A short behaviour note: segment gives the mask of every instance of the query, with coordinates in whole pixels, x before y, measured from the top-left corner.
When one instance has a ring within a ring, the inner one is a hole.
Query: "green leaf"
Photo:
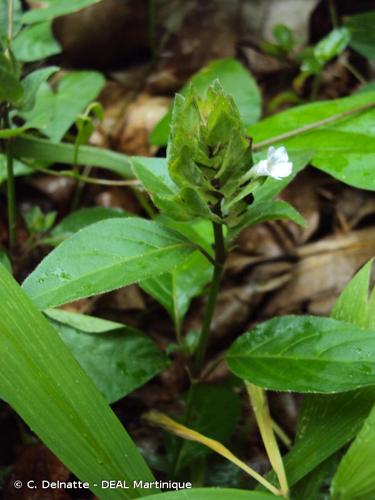
[[[99,485],[101,480],[111,480],[126,479],[131,482],[135,479],[152,480],[152,475],[136,447],[101,395],[73,357],[56,332],[4,268],[0,265],[0,349],[2,353],[0,368],[0,392],[6,400],[56,456],[81,480],[90,482],[92,491],[99,497],[103,497],[103,493]],[[146,494],[145,490],[105,490],[105,497],[110,499],[135,498]]]
[[[23,62],[32,62],[52,56],[61,52],[61,46],[55,39],[52,32],[51,22],[46,21],[34,25],[23,28],[12,42],[12,49],[17,59]]]
[[[278,24],[274,26],[272,31],[274,39],[275,39],[278,45],[278,48],[281,48],[283,52],[287,53],[291,51],[296,43],[294,37],[293,33],[289,27],[283,24]]]
[[[42,211],[38,205],[35,205],[21,211],[28,230],[30,234],[34,234],[43,233],[49,230],[52,226],[54,224],[57,212],[53,211],[45,213]]]
[[[185,489],[178,491],[172,491],[148,496],[148,500],[271,500],[277,498],[273,495],[268,493],[258,492],[246,490],[222,488],[194,488],[192,489]]]
[[[24,89],[24,93],[23,97],[20,102],[17,103],[17,107],[24,111],[28,111],[32,109],[35,104],[37,92],[41,84],[47,80],[54,73],[60,69],[56,66],[48,66],[50,67],[43,68],[36,70],[29,74],[22,80],[22,84]]]
[[[372,264],[373,260],[370,260],[353,278],[344,289],[331,312],[331,317],[343,321],[365,328],[374,329],[375,331],[375,324],[373,314],[371,310],[369,296],[369,285],[370,281]]]
[[[200,251],[195,251],[183,262],[174,268],[171,272],[142,281],[139,285],[164,307],[172,318],[177,329],[181,328],[184,317],[190,305],[192,298],[200,295],[205,285],[212,279],[212,265]],[[191,223],[185,223],[177,221],[173,221],[165,217],[159,219],[172,229],[182,234],[195,244],[200,244],[209,254],[211,250],[209,245],[213,242],[212,225],[207,221],[201,220],[197,220]]]
[[[0,102],[5,101],[3,102],[15,103],[21,99],[23,95],[23,88],[17,76],[14,72],[8,59],[4,54],[0,53]]]
[[[199,251],[194,251],[184,262],[177,266],[172,272],[155,277],[150,278],[141,282],[140,286],[166,309],[175,324],[177,328],[181,328],[183,319],[187,312],[193,298],[199,296],[205,286],[210,280],[212,276],[212,266],[208,261]]]
[[[57,17],[65,15],[82,9],[88,6],[99,2],[101,0],[76,0],[73,2],[70,0],[47,0],[47,2],[43,2],[43,7],[30,10],[23,15],[22,20],[24,24],[31,24],[43,21],[49,21]]]
[[[44,139],[35,138],[30,136],[17,137],[13,142],[15,154],[18,158],[33,159],[43,162],[50,163],[55,163],[72,164],[74,156],[74,144],[62,143],[56,144]],[[135,178],[131,168],[131,157],[110,150],[89,146],[81,146],[79,149],[77,163],[103,168],[114,172],[126,178]]]
[[[24,289],[39,308],[44,309],[112,290],[171,270],[189,256],[194,249],[188,241],[158,223],[134,217],[123,219],[108,219],[86,227],[61,244],[46,257],[24,282]]]
[[[156,195],[163,198],[175,195],[178,193],[178,189],[176,185],[169,175],[166,158],[135,158],[133,162],[133,170],[136,177],[140,180],[146,191],[152,195]]]
[[[336,473],[333,479],[331,488],[332,494],[332,499],[349,500],[356,499],[360,499],[364,500],[374,498],[375,492],[375,484],[373,458],[375,451],[375,406],[364,422],[363,426],[340,463]]]
[[[315,151],[311,163],[320,169],[345,183],[364,189],[375,190],[375,177],[373,173],[375,161],[375,132],[373,126],[375,115],[375,109],[371,109],[345,117],[332,123],[298,135],[294,137],[281,139],[277,136],[285,133],[294,131],[340,113],[344,113],[364,105],[371,105],[375,100],[375,92],[367,92],[354,95],[350,97],[298,106],[265,119],[248,129],[256,144],[266,139],[276,144],[281,143],[291,150],[304,150]]]
[[[292,484],[302,478],[338,450],[352,440],[362,426],[375,402],[375,387],[366,388],[341,394],[329,395],[305,395],[303,404],[298,423],[296,446],[285,456],[285,463],[289,480]],[[368,302],[368,294],[371,266],[370,262],[360,270],[346,287],[340,296],[331,314],[335,319],[352,323],[359,326],[373,328],[372,317],[365,312],[371,309],[364,304]],[[355,312],[358,307],[358,314]]]
[[[314,47],[312,55],[313,59],[309,57],[303,62],[301,70],[313,73],[318,73],[325,64],[342,53],[350,42],[350,33],[347,27],[341,27],[333,30],[326,36]]]
[[[375,59],[375,34],[373,28],[375,21],[375,11],[370,11],[349,17],[345,21],[345,26],[349,29],[351,36],[350,46],[359,53],[365,57],[371,59]]]
[[[241,230],[247,227],[270,220],[281,220],[283,219],[290,220],[302,226],[306,227],[306,222],[302,215],[288,203],[284,201],[265,201],[256,203],[256,202],[249,206],[239,225],[232,227],[229,234],[231,238],[235,238]]]
[[[259,90],[254,79],[241,63],[233,59],[220,59],[212,62],[193,76],[179,92],[181,95],[186,95],[191,83],[200,95],[205,93],[214,80],[218,79],[223,87],[225,92],[231,95],[240,112],[244,124],[248,125],[257,121],[261,112],[261,98]],[[172,113],[170,109],[163,119],[159,122],[151,134],[150,139],[151,143],[157,145],[165,145],[168,141],[170,121]]]
[[[64,135],[74,123],[79,113],[83,111],[92,100],[95,99],[103,87],[105,81],[102,74],[94,71],[74,71],[65,75],[60,81],[56,92],[53,92],[49,84],[41,85],[36,95],[36,102],[34,108],[28,112],[21,113],[21,116],[28,122],[44,116],[44,126],[40,127],[43,133],[49,137],[54,142],[60,142]]]
[[[333,498],[347,499],[356,498],[368,498],[373,497],[375,493],[374,469],[372,458],[375,448],[375,405],[367,418],[368,411],[364,412],[356,423],[357,431],[359,425],[364,424],[356,438],[341,462],[332,484]],[[369,298],[369,285],[371,273],[372,260],[364,266],[344,290],[334,308],[332,314],[343,319],[365,327],[375,328],[375,288]],[[375,393],[368,398],[368,403],[372,405],[375,403]],[[352,404],[357,404],[354,400]]]
[[[108,219],[128,217],[132,215],[119,208],[97,207],[88,207],[90,208],[85,208],[72,212],[53,228],[48,239],[48,244],[57,245],[74,234],[85,227],[97,222]]]
[[[189,426],[198,432],[223,443],[227,442],[233,432],[239,418],[240,412],[240,401],[238,396],[230,385],[197,385],[194,390],[194,409],[189,422]],[[200,460],[212,452],[210,449],[196,442],[184,441],[181,448],[178,463],[175,464],[175,471],[177,473],[195,462]]]
[[[146,335],[135,329],[122,324],[97,318],[55,309],[50,309],[45,312],[53,320],[52,324],[59,333],[62,339],[78,362],[108,402],[112,403],[122,398],[144,384],[168,366],[167,358]]]
[[[237,339],[227,353],[228,366],[234,374],[259,386],[272,390],[327,393],[347,391],[364,386],[375,384],[375,335],[373,331],[365,330],[350,324],[331,319],[311,316],[285,316],[267,321],[257,326]]]

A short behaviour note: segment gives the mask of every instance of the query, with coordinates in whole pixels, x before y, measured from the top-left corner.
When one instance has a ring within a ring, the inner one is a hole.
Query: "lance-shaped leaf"
[[[227,354],[227,360],[230,368],[236,375],[257,385],[272,390],[327,393],[348,391],[354,389],[375,384],[375,335],[373,331],[365,330],[350,324],[331,319],[311,316],[287,316],[279,318],[275,318],[259,325],[236,340]]]
[[[302,226],[306,226],[306,222],[302,215],[288,203],[284,201],[276,200],[278,201],[268,201],[255,203],[249,206],[244,215],[240,219],[240,223],[229,230],[230,238],[234,238],[244,228],[270,220],[290,220]]]
[[[332,484],[334,498],[346,499],[357,498],[372,498],[375,494],[375,468],[373,464],[373,457],[375,450],[375,407],[373,407],[367,419],[363,421],[363,417],[368,413],[362,412],[363,416],[356,423],[356,427],[363,423],[362,427],[353,443],[340,463]],[[375,288],[368,297],[369,282],[372,262],[371,260],[356,276],[342,294],[333,311],[336,316],[344,316],[346,310],[348,318],[352,321],[364,326],[375,328]],[[369,404],[375,404],[375,395],[373,394],[367,400]]]
[[[297,106],[271,117],[265,119],[249,128],[248,133],[253,138],[255,146],[266,139],[269,144],[281,144],[292,150],[315,150],[311,163],[315,166],[343,182],[364,189],[375,190],[375,177],[373,173],[373,167],[375,160],[375,134],[373,126],[375,111],[375,92],[364,92],[345,98]],[[335,117],[331,123],[325,123],[321,121]],[[280,136],[286,133],[291,134],[289,138]],[[315,129],[309,131],[308,128],[314,124]]]
[[[0,392],[5,399],[58,458],[82,481],[88,481],[92,490],[100,498],[104,498],[100,486],[102,480],[125,478],[132,484],[133,479],[148,481],[153,479],[152,475],[136,447],[102,396],[71,354],[56,332],[1,264],[0,267],[0,349],[1,353],[0,376]],[[106,490],[105,495],[108,500],[134,498],[146,495],[146,490],[132,488],[128,490]]]
[[[304,477],[337,451],[353,439],[360,429],[375,403],[375,386],[361,389],[340,394],[328,395],[315,394],[311,395],[305,395],[302,409],[299,416],[296,440],[294,447],[284,458],[287,473],[290,484],[294,484]],[[373,329],[374,325],[370,307],[368,294],[371,265],[371,261],[362,268],[348,284],[337,301],[331,313],[332,317],[355,325]]]
[[[46,312],[56,330],[73,355],[109,403],[115,402],[144,384],[168,366],[167,358],[151,339],[139,331],[126,325],[90,316],[78,314],[56,309],[50,309]]]
[[[279,497],[277,497],[271,494],[246,490],[226,488],[194,488],[192,489],[185,489],[178,491],[171,491],[155,495],[148,496],[148,500],[271,500]]]
[[[212,62],[195,74],[183,88],[178,92],[183,95],[186,95],[191,84],[195,87],[200,94],[204,94],[213,81],[218,79],[226,92],[232,96],[240,112],[244,124],[248,125],[257,121],[261,113],[261,96],[256,83],[251,74],[245,69],[243,65],[236,60],[232,59],[220,59]],[[164,145],[167,143],[170,130],[170,125],[172,114],[171,108],[160,122],[156,126],[152,133],[150,138],[152,143],[158,145]]]
[[[181,328],[182,322],[191,302],[192,298],[198,296],[212,277],[212,265],[204,255],[200,251],[196,251],[183,262],[174,268],[172,272],[157,276],[141,282],[140,286],[160,303],[168,312],[174,322],[177,331]],[[169,227],[184,235],[188,239],[204,248],[209,255],[212,251],[212,247],[213,235],[212,226],[208,221],[202,220],[196,220],[188,223],[180,222],[164,217],[160,219]]]
[[[49,254],[24,282],[24,289],[40,309],[52,307],[78,299],[109,291],[171,270],[185,259],[194,249],[193,245],[180,235],[156,222],[134,217],[127,219],[108,219],[86,227],[64,242]]]

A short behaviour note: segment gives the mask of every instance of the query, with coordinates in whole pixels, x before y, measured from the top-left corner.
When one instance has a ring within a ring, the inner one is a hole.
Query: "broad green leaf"
[[[218,78],[226,93],[232,96],[240,112],[243,121],[246,126],[257,121],[261,112],[261,98],[259,90],[254,79],[241,63],[233,59],[220,59],[212,62],[193,76],[184,87],[180,90],[179,94],[186,95],[190,84],[194,86],[200,94],[204,94],[211,83]],[[150,139],[153,145],[164,145],[168,142],[170,119],[171,121],[171,108],[164,118],[160,121],[151,134]]]
[[[356,51],[365,57],[371,59],[375,59],[375,34],[373,28],[375,21],[375,11],[371,11],[348,17],[345,21],[345,26],[349,29],[351,36],[350,46]]]
[[[91,101],[96,98],[103,86],[105,81],[102,74],[94,71],[76,71],[66,74],[60,81],[57,89],[55,93],[48,84],[41,85],[36,95],[36,100],[34,108],[30,112],[21,113],[21,116],[28,122],[44,116],[44,126],[40,127],[43,133],[49,137],[54,142],[60,142],[64,135],[74,123],[78,114],[84,110]]]
[[[171,270],[191,254],[194,249],[187,240],[158,223],[134,217],[122,219],[108,219],[86,227],[62,243],[45,258],[24,282],[24,289],[39,308],[44,309],[112,290]]]
[[[41,8],[35,8],[25,13],[22,18],[22,22],[26,24],[31,24],[51,20],[57,17],[65,15],[82,9],[88,6],[99,2],[101,0],[76,0],[73,2],[70,0],[46,0]]]
[[[183,262],[177,266],[172,272],[144,280],[140,282],[140,286],[166,309],[177,327],[181,328],[183,320],[193,298],[199,296],[205,286],[210,280],[212,276],[212,266],[204,256],[198,251],[196,251]]]
[[[7,59],[4,55],[0,53],[0,102],[4,102],[15,103],[21,99],[23,95],[23,88],[16,74],[13,72]]]
[[[136,158],[133,162],[133,170],[136,177],[140,180],[146,191],[154,195],[154,194],[160,197],[168,197],[177,194],[178,190],[176,185],[169,175],[166,158],[157,158],[153,159],[149,158]]]
[[[60,69],[56,66],[48,66],[50,67],[43,68],[36,70],[29,74],[22,80],[22,84],[24,89],[24,94],[20,102],[17,103],[17,107],[25,111],[28,111],[32,109],[35,103],[36,97],[37,92],[41,84],[47,80],[54,73]]]
[[[284,457],[289,480],[293,483],[299,480],[342,447],[352,440],[362,426],[375,402],[375,387],[366,388],[341,394],[329,395],[305,395],[304,401],[298,422],[297,437],[296,443],[291,451]],[[355,325],[372,328],[371,315],[367,316],[368,320],[365,324],[363,315],[369,308],[363,304],[368,301],[368,293],[371,265],[371,261],[360,270],[346,287],[340,296],[331,314],[333,318],[352,323]],[[358,307],[358,314],[355,312]]]
[[[44,139],[27,136],[22,137],[17,137],[14,141],[14,150],[18,158],[33,159],[43,162],[50,163],[55,163],[72,164],[74,156],[74,144],[62,143],[56,144]],[[131,157],[113,151],[90,146],[81,146],[78,153],[77,164],[83,164],[107,169],[127,178],[133,178],[134,176],[131,167]]]
[[[285,316],[267,321],[257,326],[237,339],[228,352],[226,357],[229,367],[234,374],[261,387],[274,390],[301,392],[316,392],[323,393],[342,392],[361,387],[375,384],[375,335],[373,331],[365,330],[353,325],[332,319],[310,316]]]
[[[55,226],[49,234],[48,241],[49,244],[57,245],[77,232],[85,227],[97,222],[108,219],[127,217],[132,215],[119,208],[99,207],[88,207],[90,208],[85,208],[72,212],[61,221],[60,223]]]
[[[104,494],[99,486],[102,479],[109,480],[127,479],[130,483],[135,479],[148,481],[153,479],[152,475],[136,447],[101,395],[73,357],[56,332],[4,268],[0,265],[0,348],[2,355],[0,367],[0,392],[5,399],[54,454],[81,480],[90,482],[92,491],[100,498],[117,499],[135,498],[147,494],[146,490],[106,490]]]
[[[59,333],[62,339],[78,362],[108,402],[112,403],[122,398],[144,384],[168,366],[167,358],[146,335],[135,329],[122,324],[97,318],[55,309],[45,311],[52,320],[52,324]]]
[[[375,102],[375,92],[364,92],[345,98],[330,101],[308,104],[296,107],[265,119],[249,128],[249,134],[253,137],[255,144],[267,139],[274,144],[281,143],[291,150],[308,150],[314,153],[311,163],[315,166],[336,178],[348,184],[364,189],[375,190],[375,176],[373,175],[375,162],[375,132],[373,126],[375,115],[375,108],[348,116],[326,125],[290,138],[278,139],[279,134],[289,133],[338,114],[347,112]]]
[[[363,413],[356,423],[357,431],[359,425],[363,425],[356,438],[341,462],[338,469],[332,485],[334,498],[346,499],[357,498],[369,498],[375,495],[374,468],[372,458],[375,448],[375,405],[367,418],[368,411]],[[369,288],[372,260],[359,272],[344,290],[334,308],[332,314],[350,322],[375,329],[375,293],[374,288],[369,298]],[[375,402],[375,393],[367,400],[373,406]]]
[[[219,386],[211,385],[199,385],[194,388],[194,408],[189,421],[189,426],[200,433],[223,443],[227,442],[234,430],[240,414],[240,402],[238,396],[230,385],[223,385]],[[212,450],[196,442],[184,441],[182,445],[178,460],[174,467],[177,473],[193,463],[208,455]]]
[[[151,278],[141,282],[140,286],[164,307],[172,318],[177,329],[181,328],[184,317],[190,305],[192,299],[201,293],[205,285],[209,282],[212,277],[212,265],[200,251],[195,251],[183,262],[174,268],[172,272]],[[160,220],[170,228],[180,233],[195,244],[200,244],[209,254],[211,251],[211,244],[213,240],[212,227],[208,221],[198,220],[191,223],[185,223],[169,219],[161,216]]]
[[[178,491],[172,491],[148,496],[148,500],[271,500],[279,497],[277,497],[268,493],[258,492],[246,490],[221,488],[195,488],[191,489],[185,489]]]
[[[244,216],[241,220],[240,224],[232,228],[229,233],[231,238],[237,236],[240,231],[247,227],[270,220],[281,220],[283,219],[290,220],[302,226],[306,226],[306,222],[302,215],[288,203],[284,201],[277,200],[275,201],[267,201],[255,203],[249,206]]]
[[[12,49],[14,52],[17,59],[23,62],[32,62],[40,60],[59,53],[61,52],[61,46],[55,39],[52,32],[51,22],[46,21],[30,26],[24,27],[12,42]]]

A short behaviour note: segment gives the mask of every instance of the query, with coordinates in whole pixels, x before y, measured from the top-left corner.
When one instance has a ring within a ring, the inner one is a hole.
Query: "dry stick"
[[[278,135],[257,143],[253,145],[253,151],[259,150],[267,146],[272,145],[278,142],[300,135],[323,126],[339,120],[352,115],[357,114],[375,107],[375,102],[370,102],[372,103],[367,103],[356,108],[332,115],[326,118],[316,122],[311,123],[299,128]]]
[[[143,417],[149,424],[161,427],[170,432],[184,439],[197,442],[209,448],[222,456],[240,468],[275,495],[280,496],[281,492],[272,484],[236,456],[220,442],[210,438],[190,428],[175,421],[163,413],[156,411],[152,411],[143,415]]]
[[[251,403],[266,451],[271,464],[278,478],[280,486],[280,492],[283,496],[287,496],[289,490],[284,466],[281,454],[274,433],[266,395],[265,391],[261,388],[248,382],[245,382],[246,389]]]

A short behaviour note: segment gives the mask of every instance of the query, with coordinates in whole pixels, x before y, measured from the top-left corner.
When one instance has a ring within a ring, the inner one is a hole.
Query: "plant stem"
[[[349,72],[351,72],[356,79],[363,85],[365,85],[368,83],[366,79],[349,61],[345,61],[344,63],[343,61],[343,66],[347,68]]]
[[[7,16],[8,14],[7,25],[7,31],[8,39],[10,42],[13,36],[13,24],[14,4],[14,0],[8,0],[8,9]]]
[[[253,151],[256,151],[262,149],[267,146],[272,145],[276,143],[302,134],[339,120],[354,114],[360,113],[371,109],[375,107],[375,102],[370,102],[352,109],[339,113],[330,116],[321,120],[308,124],[304,126],[278,135],[265,140],[259,142],[253,145]]]
[[[14,247],[16,238],[15,237],[16,222],[15,197],[14,175],[13,166],[12,138],[5,140],[5,148],[7,171],[7,201],[8,221],[9,243],[9,248],[11,252]],[[5,128],[10,128],[8,109],[6,109],[4,116],[4,122]]]
[[[85,183],[108,186],[126,186],[135,187],[140,186],[140,182],[136,179],[132,180],[114,180],[98,178],[84,176],[76,173],[72,171],[54,171],[54,170],[36,166],[31,163],[27,165],[38,171],[45,173],[49,175],[60,177],[69,177]]]
[[[329,0],[329,12],[332,25],[333,28],[337,28],[339,24],[338,19],[337,13],[335,5],[334,0]]]
[[[220,286],[220,284],[227,255],[223,233],[223,226],[218,223],[213,223],[215,243],[215,258],[214,271],[205,312],[201,333],[194,363],[194,367],[197,372],[201,371],[204,361],[208,343],[208,338],[217,298]]]
[[[261,388],[246,381],[245,384],[261,435],[269,460],[278,478],[280,486],[280,492],[283,496],[287,496],[289,490],[283,462],[275,436],[273,431],[273,427],[265,391]]]
[[[223,226],[218,223],[213,223],[215,256],[214,261],[214,270],[207,303],[199,341],[194,362],[194,369],[197,373],[201,372],[203,365],[207,348],[209,332],[214,312],[222,275],[227,256],[227,252],[223,232]],[[197,384],[197,380],[193,380],[188,393],[186,405],[186,409],[183,421],[184,425],[189,425],[194,407],[195,389]],[[178,470],[179,460],[182,447],[181,440],[177,445],[176,451],[173,458],[172,466],[171,477],[175,477]]]

